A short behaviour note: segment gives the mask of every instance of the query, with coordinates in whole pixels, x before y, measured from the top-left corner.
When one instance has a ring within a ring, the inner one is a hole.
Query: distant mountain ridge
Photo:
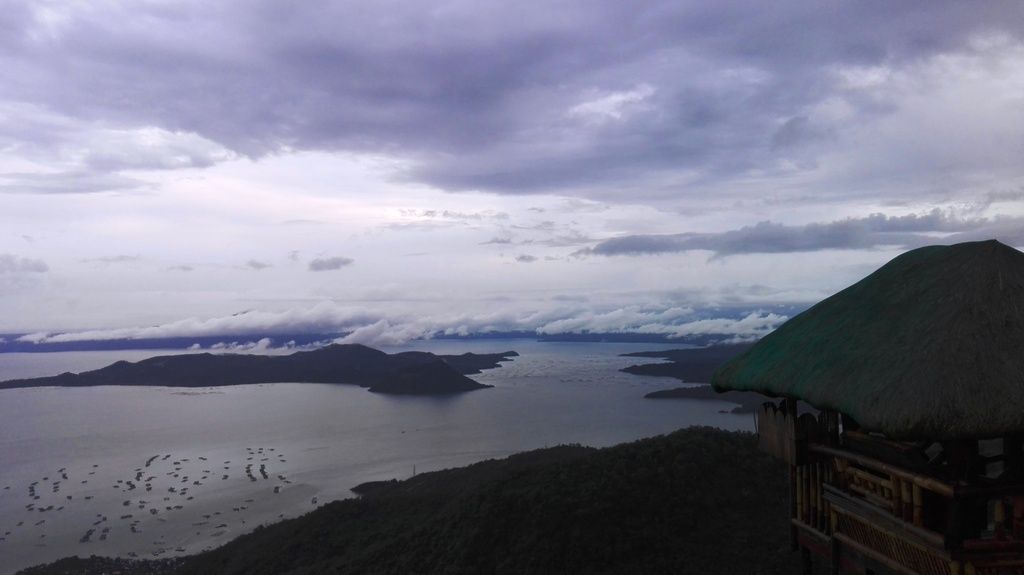
[[[302,351],[283,356],[205,353],[159,356],[135,362],[120,361],[103,368],[78,374],[64,373],[56,376],[5,381],[0,383],[0,389],[49,386],[75,387],[109,385],[137,385],[183,387],[206,387],[285,382],[352,384],[368,388],[372,392],[389,394],[430,395],[456,393],[492,387],[475,381],[464,375],[495,367],[519,354],[513,351],[495,354],[466,354],[455,356],[440,356],[426,352],[407,352],[390,354],[359,344],[334,344],[312,351]]]

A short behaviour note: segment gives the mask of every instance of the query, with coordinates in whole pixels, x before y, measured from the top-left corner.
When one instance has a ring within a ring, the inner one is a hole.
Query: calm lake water
[[[149,557],[191,553],[223,543],[263,523],[301,514],[334,499],[352,496],[349,488],[364,481],[398,478],[565,442],[601,447],[701,424],[736,430],[753,430],[752,416],[719,413],[730,404],[704,401],[642,399],[647,392],[676,386],[676,380],[635,376],[617,370],[645,359],[618,357],[625,352],[678,347],[653,344],[544,343],[527,340],[414,342],[402,348],[446,353],[518,351],[522,356],[472,378],[496,387],[445,398],[379,396],[356,386],[289,383],[212,388],[122,387],[20,389],[0,391],[0,573],[69,555],[111,554]],[[98,368],[123,358],[131,361],[172,352],[142,351],[0,354],[0,380]]]

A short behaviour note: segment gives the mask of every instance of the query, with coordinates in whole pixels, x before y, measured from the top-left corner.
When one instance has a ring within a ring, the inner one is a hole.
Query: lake
[[[357,386],[288,383],[209,388],[123,387],[15,389],[0,392],[0,574],[71,554],[156,557],[195,552],[221,544],[261,524],[301,514],[334,499],[353,496],[348,489],[364,481],[397,478],[563,443],[606,446],[701,424],[734,430],[753,430],[753,416],[726,414],[731,404],[705,401],[643,399],[644,393],[676,386],[676,380],[636,376],[619,372],[622,367],[651,360],[619,357],[626,352],[681,347],[677,345],[601,343],[552,343],[518,340],[424,341],[385,350],[390,352],[414,349],[442,353],[519,351],[521,357],[471,378],[496,387],[444,398],[377,395]],[[98,368],[121,359],[134,360],[175,352],[130,351],[29,354],[0,354],[0,380]]]

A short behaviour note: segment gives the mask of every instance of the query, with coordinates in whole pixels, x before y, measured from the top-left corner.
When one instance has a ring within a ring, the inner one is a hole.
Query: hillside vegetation
[[[623,573],[776,574],[796,572],[797,557],[788,551],[787,481],[782,465],[756,449],[753,435],[693,427],[667,435],[603,449],[565,446],[524,453],[504,459],[419,476],[400,482],[381,482],[364,486],[362,498],[333,502],[306,515],[255,530],[218,549],[181,560],[172,565],[116,562],[122,573],[164,572],[183,574],[431,573],[450,574],[507,573]],[[102,560],[68,560],[30,571],[35,574],[100,572]]]

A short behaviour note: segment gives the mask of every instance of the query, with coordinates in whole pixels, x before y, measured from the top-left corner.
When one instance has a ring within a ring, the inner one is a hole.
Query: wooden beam
[[[907,471],[902,468],[885,463],[847,450],[832,448],[822,445],[814,444],[809,447],[813,452],[838,458],[844,458],[875,470],[899,477],[921,487],[947,497],[952,497],[954,493],[954,485],[931,477]]]
[[[831,504],[833,514],[848,514],[868,522],[882,530],[901,537],[933,550],[938,554],[946,553],[944,547],[944,540],[941,534],[917,526],[886,513],[831,486],[825,486],[826,498]]]

